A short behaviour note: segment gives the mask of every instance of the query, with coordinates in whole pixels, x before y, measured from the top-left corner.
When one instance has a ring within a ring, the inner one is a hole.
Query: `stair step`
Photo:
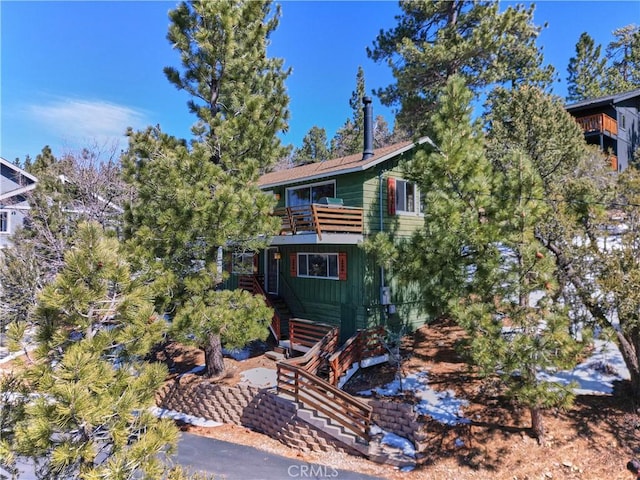
[[[318,412],[312,409],[304,407],[299,407],[296,416],[336,439],[360,452],[370,460],[382,464],[392,465],[400,468],[416,466],[416,459],[410,455],[405,455],[401,449],[385,444],[381,444],[382,437],[373,437],[368,444],[363,443],[357,436],[345,431],[342,427],[331,424],[329,419],[323,416]]]
[[[343,427],[331,423],[330,419],[323,416],[313,409],[307,408],[298,408],[297,413],[298,417],[303,420],[329,435],[345,444],[360,450],[357,445],[367,448],[357,436],[347,431]]]
[[[269,351],[265,352],[264,356],[272,360],[277,362],[285,359],[286,357],[284,353],[282,353],[274,351]]]

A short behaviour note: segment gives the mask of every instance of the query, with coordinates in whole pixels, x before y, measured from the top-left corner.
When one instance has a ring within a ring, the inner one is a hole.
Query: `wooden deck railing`
[[[246,290],[254,294],[263,296],[268,306],[273,309],[274,312],[270,328],[276,340],[279,341],[281,337],[281,329],[280,331],[281,320],[277,310],[270,298],[263,289],[260,276],[256,275],[241,275],[238,280],[238,287],[241,289]]]
[[[576,121],[581,127],[585,133],[599,132],[606,133],[611,136],[618,135],[618,130],[617,121],[611,117],[603,113],[581,117],[577,117]]]
[[[312,348],[316,346],[320,343],[326,343],[328,338],[336,342],[331,345],[332,348],[329,353],[333,353],[337,347],[339,332],[338,327],[321,323],[317,323],[307,320],[292,317],[289,321],[289,339],[292,350],[297,345],[307,348]]]
[[[293,365],[302,368],[312,374],[317,374],[320,367],[327,362],[328,357],[336,350],[339,343],[339,328],[320,324],[319,326],[327,327],[329,328],[324,330],[325,334],[315,341],[303,356],[297,357],[293,357],[283,361],[286,365]],[[293,331],[291,324],[298,325],[302,322],[307,322],[300,319],[290,319],[290,333]],[[297,344],[301,345],[310,344],[307,342],[303,343],[297,340]],[[293,341],[290,335],[290,340],[293,350]]]
[[[312,204],[293,207],[279,208],[274,210],[274,215],[279,217],[282,222],[280,234],[316,233],[321,240],[323,233],[350,233],[363,234],[363,209],[358,207],[329,206],[329,205]]]
[[[384,327],[379,326],[370,329],[360,330],[347,340],[343,346],[329,357],[330,374],[329,379],[329,383],[333,385],[337,385],[340,378],[354,363],[359,362],[367,358],[383,355],[387,352],[383,339],[386,333]]]
[[[366,404],[337,388],[316,375],[320,367],[335,350],[339,340],[339,328],[320,324],[316,324],[300,319],[293,319],[292,340],[297,328],[298,339],[307,344],[315,336],[324,329],[325,333],[320,340],[316,341],[303,356],[283,360],[277,363],[277,385],[278,393],[288,395],[298,402],[321,413],[351,432],[367,441],[370,437],[369,433],[372,421],[372,408]]]

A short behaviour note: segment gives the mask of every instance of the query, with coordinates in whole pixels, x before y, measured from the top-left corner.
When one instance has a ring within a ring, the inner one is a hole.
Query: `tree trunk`
[[[530,407],[530,413],[531,417],[532,429],[534,435],[540,445],[544,445],[545,430],[543,422],[542,411],[539,407]]]
[[[210,333],[208,336],[208,344],[204,347],[206,371],[206,375],[210,378],[219,376],[223,374],[225,370],[220,335]]]
[[[640,395],[640,362],[639,357],[637,354],[638,335],[635,329],[625,335],[620,329],[616,329],[616,333],[619,349],[622,355],[624,361],[629,371],[632,389],[633,393],[636,397]]]

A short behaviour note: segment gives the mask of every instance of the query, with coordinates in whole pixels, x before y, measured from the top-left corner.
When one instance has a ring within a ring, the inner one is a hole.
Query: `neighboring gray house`
[[[633,153],[640,145],[640,88],[628,92],[586,100],[565,106],[566,110],[573,116],[583,129],[587,143],[597,145],[605,152],[611,152],[610,159],[612,168],[619,172],[625,170],[633,159]]]
[[[1,157],[0,158],[0,248],[3,248],[11,244],[11,237],[18,227],[22,226],[29,206],[27,201],[26,194],[35,188],[37,182],[37,178]]]

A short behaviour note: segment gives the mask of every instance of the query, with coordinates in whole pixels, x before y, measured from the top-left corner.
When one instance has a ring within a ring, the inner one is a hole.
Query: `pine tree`
[[[395,250],[386,244],[381,235],[366,247],[373,251],[377,251],[380,258],[398,276],[405,282],[418,284],[424,309],[433,316],[445,315],[451,311],[450,304],[465,296],[471,287],[467,283],[470,268],[477,263],[477,256],[492,257],[488,232],[492,225],[485,221],[490,211],[490,175],[489,164],[484,156],[481,130],[479,124],[472,122],[471,93],[465,86],[462,77],[452,76],[442,94],[438,108],[431,117],[431,135],[437,147],[425,146],[425,150],[418,151],[413,161],[407,167],[406,176],[417,183],[424,209],[424,228],[416,231],[410,239],[396,243]],[[388,241],[393,243],[393,238],[389,236]]]
[[[366,94],[365,79],[363,67],[359,66],[356,76],[356,89],[353,91],[349,100],[349,104],[352,110],[352,116],[346,120],[342,127],[339,128],[331,141],[330,149],[332,157],[341,157],[362,152],[364,139],[364,112],[362,106],[362,100]]]
[[[567,101],[572,102],[599,97],[606,94],[606,58],[601,57],[601,45],[596,46],[592,37],[587,33],[583,31],[575,47],[576,55],[570,59],[568,69],[567,85],[568,89]]]
[[[10,452],[32,458],[39,478],[54,479],[83,478],[159,478],[166,469],[159,457],[177,438],[177,430],[168,422],[156,419],[148,409],[154,404],[155,393],[167,374],[163,365],[143,362],[153,345],[161,340],[167,324],[154,310],[149,289],[139,280],[135,280],[118,241],[105,235],[100,224],[79,224],[76,240],[65,255],[65,266],[55,280],[41,292],[35,317],[38,343],[33,363],[26,365],[19,382],[22,389],[5,405],[13,422],[10,434],[3,437]],[[6,455],[3,461],[11,461]]]
[[[303,139],[302,146],[294,151],[292,161],[296,164],[302,164],[323,161],[329,159],[331,154],[327,145],[327,137],[326,130],[317,126],[313,126],[305,136]]]
[[[115,151],[103,151],[96,146],[86,148],[79,152],[70,152],[59,158],[54,156],[47,145],[28,168],[38,179],[35,190],[26,194],[30,207],[26,214],[25,226],[12,236],[13,246],[1,252],[0,273],[0,283],[4,286],[0,291],[0,319],[2,324],[7,325],[14,321],[28,321],[35,305],[38,292],[51,281],[64,265],[64,253],[80,222],[85,221],[97,221],[105,228],[116,231],[120,228],[122,213],[120,205],[127,196],[120,175],[120,170],[113,158]]]
[[[640,87],[640,27],[633,25],[628,25],[618,29],[613,32],[615,39],[608,44],[607,49],[607,57],[611,63],[607,73],[608,83],[608,88],[611,93],[620,93]]]
[[[127,236],[137,257],[164,287],[163,302],[180,325],[188,326],[194,330],[175,334],[203,333],[193,341],[205,350],[208,376],[223,374],[222,342],[233,344],[245,332],[256,332],[255,328],[246,328],[245,319],[260,327],[260,337],[266,337],[264,304],[243,295],[232,297],[218,289],[226,273],[219,268],[220,252],[253,252],[265,247],[267,238],[278,230],[278,220],[272,216],[273,199],[258,188],[256,182],[260,174],[271,167],[287,153],[276,134],[286,128],[288,98],[285,92],[284,81],[290,71],[282,69],[283,60],[267,58],[266,51],[269,37],[278,24],[279,10],[271,11],[271,2],[247,2],[222,1],[182,3],[170,13],[171,23],[168,38],[181,55],[183,70],[167,67],[165,73],[171,82],[191,95],[188,105],[199,121],[193,128],[194,138],[190,143],[165,135],[159,127],[140,132],[130,132],[130,147],[123,159],[126,178],[135,188],[137,196],[127,209]],[[247,317],[238,323],[238,316],[222,314],[242,309]],[[224,325],[216,323],[218,318],[227,321]],[[213,328],[208,321],[216,316]]]
[[[454,75],[449,80],[430,122],[434,144],[419,152],[407,168],[407,177],[417,182],[423,197],[425,225],[409,240],[392,246],[390,238],[377,237],[365,247],[376,253],[401,279],[418,285],[425,310],[433,315],[447,315],[456,320],[468,333],[467,354],[483,375],[500,378],[510,399],[530,410],[534,435],[544,442],[544,426],[542,413],[546,408],[567,406],[572,400],[571,387],[547,381],[539,373],[574,366],[584,346],[572,337],[568,310],[558,299],[558,267],[538,237],[552,213],[553,202],[563,181],[568,178],[584,150],[582,138],[576,125],[557,99],[551,101],[535,88],[522,88],[512,92],[500,90],[491,97],[492,109],[488,118],[489,136],[486,140],[479,125],[471,121],[472,92],[465,88],[463,79]],[[543,291],[540,301],[533,301],[533,295]],[[551,148],[563,138],[565,145]]]
[[[542,56],[535,44],[540,28],[533,24],[533,7],[526,9],[521,6],[509,7],[500,13],[498,2],[475,2],[464,0],[440,1],[401,2],[402,13],[398,18],[398,25],[394,28],[379,34],[368,54],[375,62],[386,62],[392,70],[396,83],[376,91],[384,105],[393,105],[399,108],[398,120],[400,127],[405,128],[413,135],[425,133],[424,123],[436,103],[436,96],[449,77],[455,74],[462,75],[472,91],[476,93],[493,84],[519,84],[525,82],[547,86],[553,75],[552,67],[541,67]]]
[[[577,362],[588,339],[586,329],[581,343],[572,336],[572,324],[567,305],[561,299],[562,272],[553,255],[546,250],[545,237],[567,233],[567,224],[558,206],[565,204],[575,184],[572,180],[585,154],[585,146],[581,132],[558,98],[552,97],[535,88],[523,87],[512,91],[498,90],[491,97],[487,119],[489,126],[487,153],[493,164],[494,196],[498,201],[495,220],[499,228],[497,237],[503,250],[500,269],[493,282],[494,305],[475,302],[463,308],[460,318],[464,319],[471,336],[471,351],[476,361],[487,372],[499,372],[512,398],[530,410],[533,433],[543,443],[545,431],[542,412],[549,407],[567,407],[573,399],[572,386],[548,381],[540,374],[558,369],[572,368]]]
[[[272,12],[272,3],[268,1],[246,1],[223,0],[214,2],[183,2],[170,13],[171,22],[167,38],[174,48],[180,52],[183,72],[171,66],[164,69],[165,75],[178,89],[186,91],[191,97],[188,103],[189,110],[197,116],[199,123],[192,128],[196,136],[205,138],[211,150],[211,161],[224,167],[226,171],[235,170],[247,181],[252,180],[258,172],[270,167],[284,152],[277,135],[287,127],[288,103],[284,82],[290,73],[290,69],[283,69],[283,60],[266,56],[270,36],[279,24],[280,8]],[[236,169],[240,162],[244,168]]]

